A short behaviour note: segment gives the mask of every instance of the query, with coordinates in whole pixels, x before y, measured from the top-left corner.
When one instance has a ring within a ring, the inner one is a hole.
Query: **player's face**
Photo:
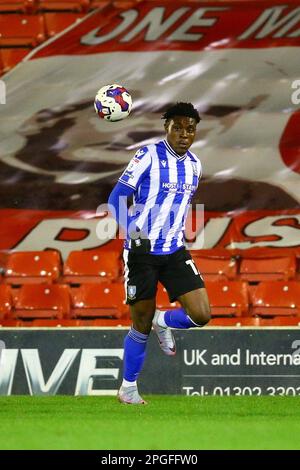
[[[167,140],[170,145],[175,151],[178,155],[184,155],[193,143],[195,137],[197,124],[195,119],[190,117],[180,116],[175,116],[169,120],[165,124],[165,129],[167,133]]]

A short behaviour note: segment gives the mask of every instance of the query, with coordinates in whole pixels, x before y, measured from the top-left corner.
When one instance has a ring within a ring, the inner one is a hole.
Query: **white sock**
[[[162,311],[158,314],[157,318],[157,322],[158,326],[165,328],[169,327],[168,326],[165,322],[164,317],[165,313],[166,312]]]
[[[137,386],[137,382],[136,381],[132,382],[126,381],[128,380],[123,379],[122,383],[122,387],[128,387]]]

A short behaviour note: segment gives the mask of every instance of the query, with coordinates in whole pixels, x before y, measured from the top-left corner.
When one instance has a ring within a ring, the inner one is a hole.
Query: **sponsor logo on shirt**
[[[169,182],[163,182],[162,184],[162,188],[164,189],[175,190],[173,189],[177,190],[178,189],[180,185],[179,184],[174,182],[175,183]]]
[[[182,189],[186,191],[194,191],[196,190],[196,186],[191,184],[185,183],[182,185]]]
[[[162,184],[162,188],[165,192],[166,190],[169,191],[173,192],[175,191],[180,193],[189,192],[193,192],[195,191],[197,187],[194,185],[186,183],[167,182],[163,182]]]

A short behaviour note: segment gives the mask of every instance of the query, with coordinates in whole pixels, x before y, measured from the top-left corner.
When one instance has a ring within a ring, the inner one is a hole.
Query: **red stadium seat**
[[[261,257],[263,256],[255,257],[243,257],[240,266],[240,279],[250,282],[256,282],[272,280],[288,280],[294,278],[296,273],[296,260],[294,255],[286,256],[280,256],[276,257],[275,255],[272,257]]]
[[[0,13],[16,12],[25,13],[33,13],[37,8],[37,4],[38,4],[37,0],[0,0]]]
[[[1,277],[4,274],[8,257],[9,255],[7,251],[0,251],[0,271]]]
[[[125,302],[125,293],[123,284],[119,283],[104,283],[100,284],[86,284],[72,290],[72,317],[105,317],[117,319],[127,315],[129,310]]]
[[[6,319],[8,320],[0,320],[0,325],[3,327],[7,327],[11,328],[11,327],[15,328],[19,328],[23,326],[23,324],[22,320],[10,319]]]
[[[101,251],[96,252],[86,251],[72,251],[69,255],[64,264],[63,273],[64,277],[63,279],[65,283],[81,284],[82,283],[94,283],[117,280],[120,274],[120,263],[119,259],[120,255],[117,251]]]
[[[163,310],[169,310],[173,309],[178,308],[180,307],[179,303],[176,302],[170,303],[169,297],[167,292],[165,288],[159,283],[158,286],[156,301],[156,305],[158,309]]]
[[[87,12],[90,4],[90,0],[39,0],[39,11],[66,11],[83,12]]]
[[[9,286],[5,285],[1,284],[3,285],[0,285],[0,320],[2,320],[9,315],[10,312],[12,308],[12,299],[11,290]]]
[[[240,317],[232,318],[222,317],[212,318],[210,322],[209,321],[209,326],[228,327],[235,327],[239,328],[248,327],[261,327],[296,326],[300,326],[300,317],[285,316],[281,316],[264,318],[255,316],[257,317]]]
[[[207,282],[206,286],[210,303],[212,316],[236,316],[247,315],[249,306],[247,284],[239,281],[234,281],[224,282],[221,281],[217,282]]]
[[[238,327],[236,328],[245,327],[250,327],[248,326],[254,327],[261,326],[261,319],[257,317],[213,317],[210,321],[208,325],[210,326],[227,327]]]
[[[262,282],[254,288],[251,293],[252,311],[252,315],[268,316],[285,315],[300,316],[300,284],[296,281],[291,281],[287,282],[283,281],[273,281],[271,282]]]
[[[103,318],[79,318],[55,320],[43,319],[35,319],[31,321],[24,321],[23,324],[20,324],[21,320],[19,320],[19,324],[16,326],[45,327],[54,327],[59,328],[72,327],[70,328],[79,327],[115,327],[130,326],[132,322],[129,317],[123,317],[119,319]],[[7,319],[6,321],[1,322],[3,325],[8,323]]]
[[[126,316],[119,319],[95,318],[92,320],[88,320],[84,319],[80,320],[81,322],[81,326],[105,327],[116,327],[127,326],[127,327],[132,325],[132,321],[129,315]]]
[[[237,274],[237,264],[235,258],[230,256],[231,255],[217,256],[201,255],[201,252],[196,252],[193,256],[194,261],[199,271],[202,275],[205,281],[232,280],[236,278]]]
[[[297,265],[296,272],[296,279],[300,280],[300,253],[297,253],[296,256],[296,261]]]
[[[3,65],[4,73],[8,71],[20,62],[21,62],[24,57],[29,54],[29,53],[31,49],[29,48],[22,48],[16,47],[18,48],[4,48],[0,49],[0,54]]]
[[[68,286],[55,284],[53,285],[35,285],[28,284],[21,287],[15,303],[15,310],[14,314],[16,318],[21,318],[25,319],[30,318],[56,318],[61,319],[64,317],[68,316],[70,309],[70,295]]]
[[[7,20],[8,16],[3,14],[4,15],[0,15],[0,47],[6,46],[23,47],[34,47],[43,42],[46,38],[44,27],[44,20],[43,15],[25,15],[15,14],[9,15],[9,21]]]
[[[27,326],[38,328],[42,327],[51,328],[56,328],[62,327],[62,321],[64,320],[57,319],[40,318],[36,319],[34,319],[30,322],[27,320],[24,322],[26,327]],[[76,325],[71,325],[74,326]]]
[[[59,33],[67,28],[72,25],[80,21],[84,16],[84,14],[76,13],[44,13],[46,33],[48,35],[46,36],[51,37]]]
[[[277,316],[273,317],[264,317],[266,318],[259,317],[255,317],[255,319],[259,318],[260,320],[260,326],[278,327],[282,327],[282,326],[286,327],[291,326],[300,326],[300,319],[299,317],[289,316]]]
[[[11,253],[8,258],[4,275],[4,282],[10,284],[16,285],[28,283],[50,283],[57,280],[60,274],[60,256],[58,251],[50,251],[19,252]]]

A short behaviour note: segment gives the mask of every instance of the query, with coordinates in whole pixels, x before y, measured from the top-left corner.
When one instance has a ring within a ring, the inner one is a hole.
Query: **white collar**
[[[171,153],[176,159],[180,161],[184,160],[187,156],[187,152],[183,155],[181,155],[177,154],[167,141],[167,139],[164,139],[163,142],[167,149],[169,153]]]

